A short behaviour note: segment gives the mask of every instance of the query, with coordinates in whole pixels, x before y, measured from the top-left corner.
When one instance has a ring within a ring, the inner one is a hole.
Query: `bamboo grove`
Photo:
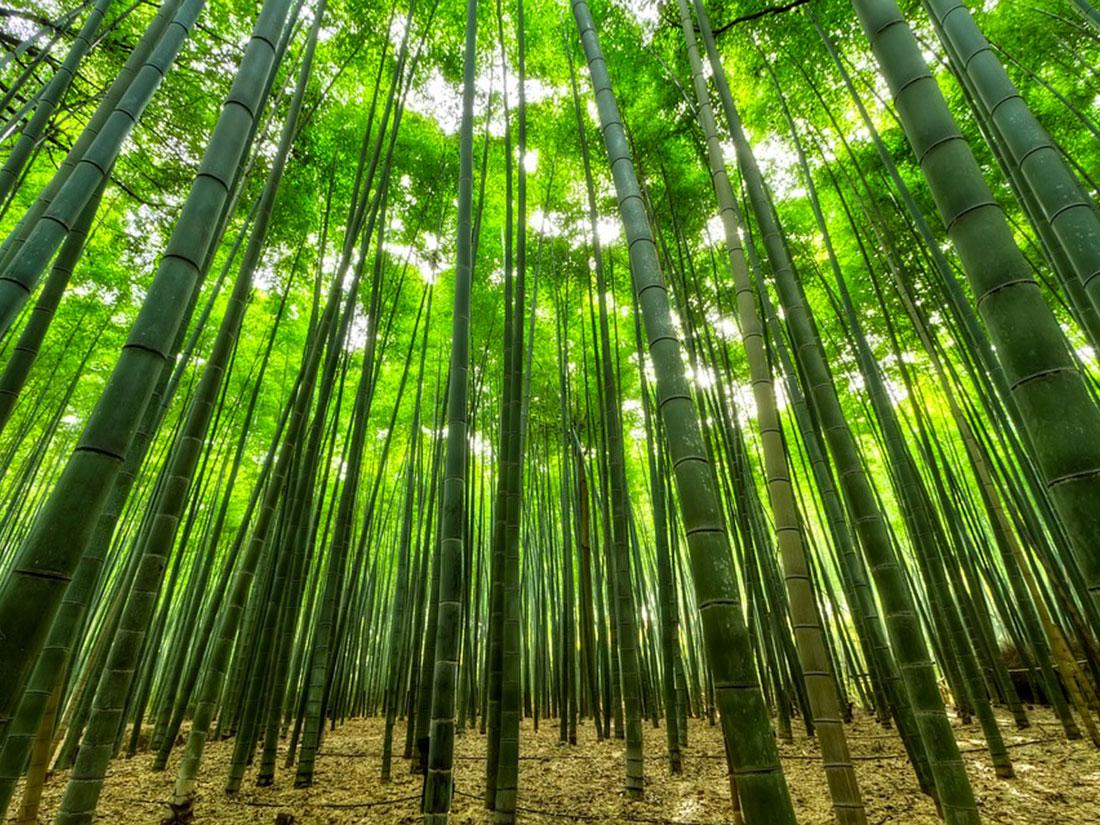
[[[157,816],[167,824],[203,820],[208,744],[231,740],[232,760],[216,779],[230,795],[246,784],[312,786],[324,741],[350,719],[377,718],[385,731],[376,780],[420,773],[423,822],[446,823],[458,794],[474,795],[500,825],[524,818],[524,730],[551,727],[567,753],[585,727],[620,748],[623,796],[643,800],[651,772],[683,772],[692,719],[718,726],[725,745],[731,822],[796,823],[797,815],[779,744],[813,736],[837,824],[881,821],[881,801],[860,787],[848,733],[853,716],[868,716],[902,741],[910,774],[949,825],[983,821],[956,730],[970,724],[999,783],[1017,781],[1008,735],[1050,712],[1061,737],[1100,746],[1100,571],[1100,13],[1086,0],[994,0],[978,8],[957,0],[796,0],[790,4],[513,0],[82,0],[40,0],[0,11],[0,807],[15,822],[91,823],[113,760],[143,752],[174,780]],[[453,780],[457,742],[484,739],[483,784],[460,788]],[[46,777],[68,771],[57,806],[41,804]]]

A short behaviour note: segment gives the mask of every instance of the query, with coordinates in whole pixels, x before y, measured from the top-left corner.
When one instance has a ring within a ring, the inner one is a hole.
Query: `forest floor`
[[[544,720],[536,733],[526,719],[521,732],[519,819],[521,823],[585,822],[660,825],[714,825],[731,822],[730,793],[719,729],[692,719],[680,776],[667,773],[664,732],[646,724],[645,800],[629,802],[623,795],[624,750],[622,740],[597,742],[592,724],[579,725],[577,746],[559,745],[557,720]],[[279,813],[293,815],[294,825],[344,825],[348,823],[417,823],[421,781],[399,757],[394,759],[392,784],[381,784],[379,777],[384,722],[376,718],[349,722],[328,734],[322,745],[312,788],[294,790],[292,770],[280,770],[272,787],[256,788],[249,774],[241,791],[229,797],[222,792],[233,742],[211,742],[206,751],[196,809],[197,824],[273,823]],[[1050,712],[1035,710],[1030,728],[1018,732],[1007,715],[1001,720],[1017,775],[1009,781],[995,777],[976,724],[956,728],[985,823],[1001,825],[1071,825],[1100,823],[1100,753],[1084,739],[1068,743]],[[870,824],[939,825],[931,800],[920,793],[897,736],[864,715],[847,728]],[[151,753],[113,761],[100,802],[98,821],[119,825],[160,822],[182,749],[177,747],[167,772],[153,773]],[[780,745],[784,767],[801,825],[826,825],[833,820],[816,742],[801,735],[791,744]],[[456,793],[452,821],[464,825],[490,825],[492,818],[483,805],[485,739],[472,730],[456,741]],[[48,779],[39,821],[50,822],[68,776],[62,772]],[[395,751],[401,748],[405,728],[397,726]]]

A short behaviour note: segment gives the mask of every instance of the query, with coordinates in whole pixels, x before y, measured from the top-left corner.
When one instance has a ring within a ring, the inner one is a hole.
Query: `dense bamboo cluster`
[[[1065,738],[1100,744],[1100,160],[1097,97],[1100,13],[1084,0],[1028,11],[1061,52],[1016,54],[992,35],[1001,11],[947,0],[798,2],[766,9],[696,0],[660,4],[647,23],[616,2],[524,0],[395,2],[164,0],[158,6],[87,0],[73,8],[14,11],[0,27],[0,812],[20,822],[91,823],[113,758],[143,751],[175,781],[160,818],[182,824],[203,816],[198,787],[209,742],[233,740],[225,793],[285,776],[297,789],[311,786],[328,732],[352,717],[378,717],[384,731],[379,783],[401,770],[423,774],[423,821],[448,822],[458,739],[485,737],[483,801],[499,825],[522,819],[524,730],[552,721],[565,748],[589,725],[599,740],[622,739],[624,797],[643,799],[649,770],[683,771],[691,718],[717,725],[724,741],[734,823],[797,822],[779,743],[815,736],[836,823],[862,825],[878,802],[861,790],[847,731],[859,713],[900,737],[915,781],[950,825],[982,821],[953,724],[976,722],[998,781],[1015,781],[1004,724],[1027,729],[1036,707],[1049,707]],[[47,775],[68,770],[56,810],[39,810]]]

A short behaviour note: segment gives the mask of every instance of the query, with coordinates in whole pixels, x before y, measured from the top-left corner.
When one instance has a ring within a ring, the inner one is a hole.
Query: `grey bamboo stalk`
[[[520,717],[524,713],[523,644],[523,604],[520,545],[523,528],[525,472],[524,461],[527,386],[524,376],[524,342],[527,268],[526,122],[525,72],[526,32],[523,23],[523,0],[519,0],[517,7],[516,33],[517,41],[517,141],[515,225],[515,280],[511,313],[511,381],[507,383],[508,393],[509,440],[503,468],[506,483],[500,636],[500,672],[499,735],[494,796],[494,821],[499,825],[507,825],[514,820],[518,790]]]
[[[834,809],[838,823],[866,823],[866,817],[847,742],[836,687],[809,570],[800,520],[790,476],[789,463],[760,321],[740,237],[733,190],[728,177],[694,31],[694,24],[687,0],[678,0],[680,19],[687,46],[699,120],[704,135],[711,178],[716,193],[724,232],[729,270],[734,279],[741,336],[748,363],[761,442],[767,486],[790,602],[791,618]]]
[[[503,139],[504,144],[505,210],[503,240],[504,296],[504,318],[498,460],[497,486],[494,505],[494,527],[491,541],[489,591],[489,621],[487,644],[486,710],[483,719],[487,727],[486,782],[485,805],[495,811],[500,753],[503,666],[504,578],[508,490],[511,479],[508,456],[512,437],[512,384],[515,379],[512,339],[515,327],[512,317],[513,307],[513,219],[512,174],[513,164],[511,128],[502,7],[502,0],[496,0],[497,31],[502,79]]]
[[[714,476],[707,455],[684,366],[646,210],[632,162],[630,150],[591,12],[585,0],[575,0],[571,6],[586,56],[628,246],[636,299],[641,307],[650,357],[656,374],[658,402],[665,425],[684,526],[688,541],[695,591],[729,759],[745,814],[750,821],[793,824],[795,817],[752,658],[750,641],[742,618],[737,583]]]
[[[216,337],[173,452],[165,469],[163,487],[146,535],[139,549],[142,557],[135,583],[113,644],[107,669],[99,685],[90,724],[80,748],[57,820],[58,825],[81,822],[84,811],[94,810],[108,761],[114,750],[114,735],[136,664],[136,657],[146,633],[149,615],[155,604],[166,560],[174,543],[195,470],[202,455],[216,402],[244,317],[285,164],[293,140],[311,65],[317,29],[324,14],[322,1],[300,66],[299,86],[292,101],[264,189],[249,242]],[[285,20],[288,4],[282,0],[268,0],[275,8],[262,29],[259,23],[253,36],[274,44]],[[272,61],[260,51],[258,60]],[[242,71],[252,68],[242,62]]]
[[[1100,320],[1086,289],[1092,271],[1100,275],[1100,219],[1049,137],[1034,118],[961,2],[947,11],[941,6],[924,5],[945,49],[946,57],[938,59],[958,81],[982,135],[1034,232],[1038,248],[1062,288],[1064,300],[1075,321],[1094,348],[1100,345]],[[1063,232],[1056,231],[1055,223],[1062,225]]]
[[[887,83],[895,95],[898,114],[970,282],[979,314],[984,319],[1031,440],[1032,454],[1069,535],[1094,605],[1100,598],[1100,558],[1095,545],[1100,532],[1100,511],[1093,505],[1100,494],[1100,416],[1069,353],[1057,321],[1046,304],[1016,243],[1005,216],[994,200],[905,19],[893,0],[852,0]]]
[[[463,554],[466,513],[464,509],[468,446],[467,441],[470,310],[472,275],[473,121],[476,64],[477,0],[467,0],[457,216],[454,301],[448,395],[447,435],[441,507],[439,600],[434,662],[428,767],[424,785],[423,820],[427,825],[444,825],[448,821],[453,791],[452,775],[455,719],[455,687],[460,651],[461,617],[464,586]]]
[[[608,561],[614,596],[612,614],[619,651],[618,659],[621,676],[618,681],[622,697],[621,705],[616,704],[616,722],[620,711],[624,715],[626,744],[626,786],[628,798],[641,798],[644,790],[644,759],[641,714],[635,597],[629,576],[629,560],[627,520],[629,505],[621,415],[621,404],[617,373],[613,366],[617,361],[611,337],[607,296],[608,289],[603,252],[598,235],[596,197],[587,139],[578,107],[574,106],[578,121],[578,133],[583,163],[594,268],[598,326],[592,333],[597,337],[597,388],[600,393],[601,417],[605,438],[605,458],[610,514],[609,535],[604,539],[609,548]],[[590,279],[589,294],[591,299],[592,285]]]
[[[828,522],[840,563],[840,570],[847,575],[849,592],[862,630],[860,636],[872,673],[876,673],[898,727],[923,790],[931,792],[932,780],[926,755],[917,730],[916,719],[890,650],[863,562],[856,550],[855,538],[844,517],[843,506],[827,462],[826,449],[812,420],[806,398],[798,382],[797,371],[791,359],[770,298],[762,279],[751,243],[745,250],[753,275],[763,315],[769,329],[794,412],[826,512]]]
[[[603,738],[603,726],[601,718],[596,659],[595,622],[592,598],[590,527],[588,488],[583,452],[575,432],[570,431],[571,440],[575,453],[575,476],[577,480],[577,531],[579,587],[581,595],[580,603],[582,659],[587,678],[592,712],[598,740]],[[591,163],[577,83],[572,51],[567,42],[566,48],[570,74],[570,84],[582,158],[586,171],[586,191],[588,198],[590,231],[593,239],[593,252],[596,256],[599,242],[596,230],[596,215],[594,197],[594,188],[591,183]]]
[[[960,752],[951,729],[910,590],[873,489],[860,459],[858,448],[846,420],[818,342],[810,310],[801,293],[775,212],[744,132],[720,61],[702,0],[695,0],[700,27],[750,199],[760,227],[796,351],[806,373],[806,383],[822,417],[826,439],[836,462],[839,478],[878,589],[888,632],[928,755],[941,808],[949,824],[977,822],[978,812]]]

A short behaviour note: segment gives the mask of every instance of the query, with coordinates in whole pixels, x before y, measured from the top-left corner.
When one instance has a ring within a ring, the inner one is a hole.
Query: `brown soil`
[[[731,821],[730,795],[720,734],[705,722],[691,721],[682,775],[668,774],[663,731],[646,726],[646,799],[628,802],[623,795],[623,741],[597,742],[591,723],[578,727],[578,746],[559,745],[557,720],[544,721],[537,733],[528,719],[522,729],[519,821],[532,823],[577,822],[715,825]],[[295,825],[344,825],[348,823],[418,823],[419,776],[411,775],[404,760],[395,759],[392,784],[382,785],[379,776],[383,722],[372,719],[348,722],[324,740],[313,787],[296,791],[291,771],[279,771],[274,787],[256,788],[250,774],[240,792],[230,797],[222,791],[233,743],[215,742],[208,747],[196,810],[196,823],[273,823],[278,813],[293,815]],[[1007,716],[1001,721],[1018,776],[1008,781],[995,777],[976,724],[956,729],[985,823],[1039,825],[1100,823],[1100,753],[1084,739],[1068,743],[1049,713],[1035,711],[1031,728],[1017,732]],[[930,825],[939,823],[931,801],[920,793],[896,735],[863,716],[848,728],[870,824]],[[178,747],[166,773],[152,773],[149,753],[113,762],[100,803],[100,821],[118,825],[158,822],[163,815],[182,748]],[[825,825],[833,821],[816,743],[800,735],[793,744],[780,746],[787,778],[801,825]],[[482,804],[484,739],[472,730],[458,740],[456,751],[456,794],[452,822],[468,825],[489,825],[493,820]],[[68,776],[61,773],[48,780],[39,821],[49,822]],[[404,730],[398,727],[396,748],[402,747]]]

